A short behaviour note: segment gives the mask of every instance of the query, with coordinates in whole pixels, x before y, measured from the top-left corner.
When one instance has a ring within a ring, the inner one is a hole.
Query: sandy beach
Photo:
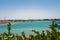
[[[8,22],[0,22],[0,25],[8,24]],[[18,23],[20,22],[11,22],[9,23],[14,24]]]

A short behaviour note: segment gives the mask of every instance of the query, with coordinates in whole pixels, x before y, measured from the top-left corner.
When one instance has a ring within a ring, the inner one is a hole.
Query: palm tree
[[[55,22],[56,21],[52,20],[52,25],[51,23],[50,27],[53,32],[55,29]]]
[[[31,31],[38,35],[35,36],[35,40],[41,40],[41,36],[39,32],[34,30]]]
[[[30,34],[29,36],[29,40],[34,40],[34,36]]]
[[[11,27],[11,23],[9,21],[7,25],[8,27],[8,40],[12,40],[10,38],[11,34],[10,36],[11,32],[10,34]]]
[[[7,25],[8,27],[8,34],[10,34],[11,27],[11,23],[9,21]]]
[[[55,20],[52,20],[52,23],[50,27],[51,29],[51,40],[54,40],[52,39],[56,40],[57,36],[57,30],[54,28],[56,27],[55,24]]]
[[[22,32],[23,40],[26,40],[26,37],[24,32]]]

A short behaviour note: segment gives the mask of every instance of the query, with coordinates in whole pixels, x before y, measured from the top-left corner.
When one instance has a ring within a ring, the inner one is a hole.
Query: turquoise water
[[[32,34],[34,33],[30,30],[35,30],[41,32],[43,30],[50,30],[49,27],[51,26],[49,26],[51,23],[51,21],[37,21],[33,22],[26,22],[14,24],[12,24],[11,29],[11,33],[17,34],[21,35],[21,32],[25,32],[28,36],[28,34]],[[7,25],[0,25],[0,33],[2,33],[7,32],[5,33],[9,32],[7,30]],[[57,21],[57,23],[58,23],[58,22]]]

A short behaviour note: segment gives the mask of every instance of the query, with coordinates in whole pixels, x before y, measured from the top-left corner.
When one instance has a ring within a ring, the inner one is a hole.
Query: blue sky
[[[8,19],[56,19],[54,18],[58,19],[59,18],[60,20],[60,0],[0,0],[0,20],[5,18]]]

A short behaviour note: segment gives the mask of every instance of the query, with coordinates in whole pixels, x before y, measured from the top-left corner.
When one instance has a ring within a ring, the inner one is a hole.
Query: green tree
[[[10,32],[11,28],[11,23],[9,21],[7,25],[8,29],[7,27],[8,31],[8,40],[11,40],[10,35],[11,37],[10,33],[11,34]]]
[[[26,37],[24,32],[22,32],[23,40],[26,40]]]
[[[55,20],[52,20],[52,24],[50,25],[51,33],[51,40],[56,40],[57,32],[57,30],[55,28],[56,24],[55,26]]]
[[[9,21],[7,25],[8,27],[8,34],[10,34],[11,27],[11,23]]]

